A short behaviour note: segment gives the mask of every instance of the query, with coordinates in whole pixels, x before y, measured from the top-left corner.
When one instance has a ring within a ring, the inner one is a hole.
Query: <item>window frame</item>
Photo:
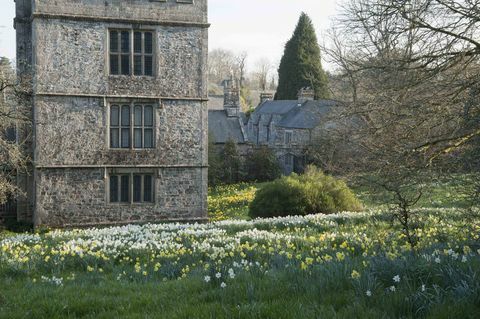
[[[110,169],[106,182],[107,191],[106,198],[108,204],[111,205],[127,206],[156,205],[156,177],[155,172],[151,170],[129,169]],[[122,177],[128,177],[128,201],[122,201]],[[140,201],[135,200],[135,180],[134,178],[139,176],[141,177],[140,190]],[[113,177],[117,178],[117,191],[116,201],[112,201],[112,179]],[[151,189],[149,193],[150,201],[146,200],[145,185],[146,187],[145,180],[148,175],[150,178],[150,185]]]
[[[107,29],[107,55],[108,75],[112,77],[137,77],[156,78],[156,53],[157,49],[156,42],[156,30],[145,28],[112,27]],[[122,52],[121,33],[124,32],[128,32],[129,46],[128,58],[129,64],[129,70],[128,74],[122,74],[122,56],[126,56],[128,54]],[[151,44],[152,46],[152,53],[145,53],[145,33],[152,33],[152,39]],[[111,32],[117,32],[118,40],[117,44],[118,48],[117,52],[112,52],[111,43]],[[141,57],[142,70],[142,74],[135,74],[135,59],[136,55]],[[135,52],[135,33],[141,32],[141,52]],[[112,74],[112,55],[118,55],[118,74]],[[145,57],[151,57],[151,74],[146,74],[145,69]]]
[[[289,130],[287,130],[285,131],[284,140],[284,144],[287,145],[291,145],[293,140],[293,131]]]
[[[157,127],[156,123],[157,121],[156,117],[157,104],[152,101],[133,100],[126,101],[122,101],[112,101],[108,103],[107,114],[107,121],[108,125],[107,134],[107,146],[110,151],[147,151],[156,149],[156,139]],[[130,113],[129,114],[129,125],[123,125],[122,121],[123,113],[122,111],[125,106],[129,106]],[[129,132],[129,143],[128,147],[122,147],[122,131],[128,128]],[[118,107],[118,125],[112,125],[112,107]],[[141,125],[136,125],[136,108],[140,106],[142,109],[142,118]],[[146,125],[145,118],[145,111],[146,107],[151,107],[151,125]],[[113,147],[112,140],[112,132],[114,129],[118,129],[118,139],[117,143],[118,147]],[[151,131],[151,147],[145,147],[145,131]],[[141,130],[141,147],[136,147],[135,135],[137,130]]]

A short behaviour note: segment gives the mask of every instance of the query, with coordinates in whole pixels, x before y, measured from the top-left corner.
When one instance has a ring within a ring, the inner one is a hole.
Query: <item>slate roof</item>
[[[278,101],[266,101],[256,108],[255,112],[261,114],[284,114],[288,112],[298,105],[300,103],[296,100],[282,100]]]
[[[241,123],[242,119],[238,117],[227,117],[225,110],[210,110],[208,114],[209,128],[209,133],[213,135],[215,143],[219,143],[222,144],[226,142],[230,139],[232,139],[238,144],[242,144],[246,142],[242,130]]]
[[[301,105],[302,106],[297,106],[284,115],[280,122],[279,121],[278,126],[288,128],[311,129],[318,125],[322,118],[324,118],[331,109],[331,108],[337,104],[337,102],[330,100],[317,100],[315,101],[308,101]]]
[[[322,100],[308,101],[301,104],[296,100],[281,100],[279,101],[267,101],[260,105],[255,111],[256,114],[261,115],[278,115],[282,116],[281,120],[277,123],[277,126],[287,128],[307,129],[311,129],[318,125],[321,119],[330,111],[331,107],[337,104],[337,101],[329,100]]]

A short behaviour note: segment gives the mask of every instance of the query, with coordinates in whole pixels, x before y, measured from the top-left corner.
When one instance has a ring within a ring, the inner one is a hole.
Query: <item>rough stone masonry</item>
[[[33,218],[35,226],[63,227],[171,220],[201,220],[206,218],[207,204],[207,77],[208,33],[207,0],[16,0],[17,61],[19,73],[32,75],[33,95],[32,169],[28,176],[19,177],[20,185],[28,195],[26,200],[19,202],[19,218]]]

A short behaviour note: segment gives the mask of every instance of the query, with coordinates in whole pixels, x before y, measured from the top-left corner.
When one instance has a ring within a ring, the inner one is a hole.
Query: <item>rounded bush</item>
[[[291,176],[281,178],[265,185],[262,189],[258,191],[249,208],[249,214],[251,218],[262,217],[273,217],[295,215],[320,214],[318,213],[329,214],[344,211],[358,211],[362,209],[362,205],[344,182],[331,176],[326,175],[320,170],[313,166],[309,166],[303,175],[292,174]]]

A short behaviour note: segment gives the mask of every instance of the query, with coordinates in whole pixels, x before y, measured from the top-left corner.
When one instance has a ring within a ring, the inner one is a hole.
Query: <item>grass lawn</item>
[[[327,216],[294,217],[248,221],[246,207],[257,185],[244,184],[211,190],[211,212],[226,212],[212,215],[215,220],[234,217],[238,219],[198,225],[166,224],[51,232],[46,234],[0,235],[0,318],[346,318],[477,318],[480,311],[480,215],[458,208],[423,207],[418,209],[424,224],[419,234],[420,241],[417,249],[412,251],[400,229],[392,225],[390,216],[383,207],[360,213],[345,213]],[[432,184],[432,189],[441,188],[432,194],[447,201],[448,197],[439,195],[452,188]],[[372,194],[359,190],[360,198],[371,198]],[[463,201],[452,195],[455,201]]]

